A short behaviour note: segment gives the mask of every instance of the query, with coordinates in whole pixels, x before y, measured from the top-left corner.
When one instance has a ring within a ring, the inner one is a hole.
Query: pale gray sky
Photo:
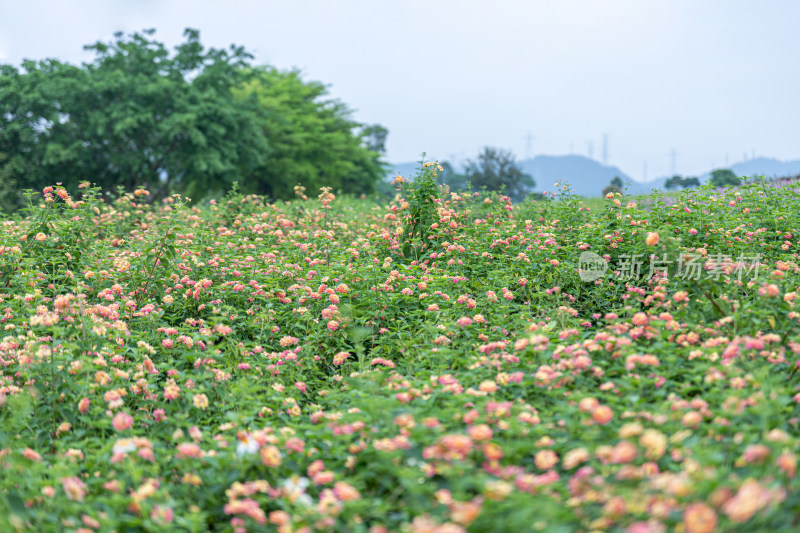
[[[697,175],[717,166],[742,160],[744,153],[787,159],[800,159],[800,45],[796,37],[800,22],[800,2],[793,0],[573,0],[413,1],[297,0],[291,1],[115,0],[0,0],[0,62],[17,64],[23,59],[53,57],[75,63],[90,59],[81,46],[99,40],[110,40],[114,32],[157,28],[156,38],[172,47],[181,41],[184,27],[199,28],[203,45],[221,47],[239,43],[255,54],[257,62],[284,68],[299,67],[307,78],[330,84],[331,94],[356,110],[356,120],[381,123],[389,129],[388,160],[395,162],[416,160],[421,152],[443,159],[474,156],[484,144],[512,149],[520,159],[529,155],[525,136],[531,132],[533,154],[581,153],[602,160],[603,134],[608,134],[608,161],[636,179],[642,179],[646,161],[648,180],[672,172],[670,150],[676,150],[676,172]]]

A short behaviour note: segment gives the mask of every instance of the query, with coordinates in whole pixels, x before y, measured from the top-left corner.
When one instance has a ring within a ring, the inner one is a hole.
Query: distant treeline
[[[184,42],[171,53],[153,37],[154,29],[130,35],[115,34],[115,42],[85,46],[96,55],[93,61],[78,67],[52,59],[22,62],[22,68],[0,64],[0,208],[9,211],[21,206],[23,189],[38,189],[59,182],[72,189],[85,180],[110,190],[147,186],[157,197],[180,191],[196,200],[222,194],[238,181],[241,191],[281,199],[293,196],[293,186],[300,183],[312,191],[326,185],[339,193],[372,193],[386,172],[382,157],[387,130],[379,125],[364,125],[353,120],[347,105],[327,97],[327,88],[321,83],[303,81],[299,72],[251,65],[252,56],[234,44],[228,49],[203,48],[196,30],[186,29]]]
[[[742,185],[745,180],[748,182],[772,182],[776,183],[800,180],[800,175],[794,176],[765,178],[764,176],[744,177],[739,177],[730,169],[715,169],[710,174],[710,178],[708,184],[719,188]],[[700,178],[694,177],[684,177],[680,175],[674,175],[665,181],[664,186],[667,191],[699,187],[701,186]],[[602,195],[605,196],[609,193],[623,193],[623,184],[622,179],[617,176],[602,191]]]

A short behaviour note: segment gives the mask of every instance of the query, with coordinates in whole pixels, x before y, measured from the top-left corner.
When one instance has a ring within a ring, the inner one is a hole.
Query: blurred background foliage
[[[178,192],[197,200],[221,196],[237,180],[242,191],[263,194],[275,200],[293,197],[293,186],[299,183],[313,190],[325,185],[340,193],[364,194],[373,192],[387,172],[381,159],[388,131],[381,126],[360,124],[351,118],[351,110],[342,102],[329,98],[325,84],[304,81],[298,71],[283,72],[269,66],[253,67],[251,55],[238,45],[225,49],[203,48],[198,30],[186,29],[183,42],[172,53],[153,37],[154,29],[127,36],[117,32],[114,42],[86,45],[95,56],[91,62],[76,66],[54,60],[24,61],[20,68],[0,64],[0,209],[14,211],[23,205],[23,191],[61,182],[71,190],[85,180],[96,184],[106,191],[147,186],[157,198]]]

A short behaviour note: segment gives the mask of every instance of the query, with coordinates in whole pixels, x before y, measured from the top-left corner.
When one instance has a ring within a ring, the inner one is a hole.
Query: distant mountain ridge
[[[600,196],[603,188],[607,186],[615,176],[619,176],[630,188],[632,194],[640,194],[648,191],[616,167],[603,165],[595,160],[579,155],[571,155],[559,156],[541,155],[531,159],[522,160],[517,162],[521,169],[535,178],[536,186],[533,190],[539,192],[554,190],[553,184],[557,182],[563,185],[568,182],[573,192],[583,196]],[[390,163],[388,177],[392,178],[398,174],[407,177],[415,176],[419,168],[419,162]],[[639,192],[633,192],[634,187]],[[464,171],[458,167],[457,171]]]
[[[535,192],[555,191],[554,183],[559,183],[562,187],[567,182],[574,193],[584,196],[600,196],[604,188],[609,185],[615,177],[619,177],[629,189],[636,187],[636,182],[617,167],[604,165],[598,161],[579,155],[565,155],[559,156],[541,155],[531,159],[521,160],[519,164],[523,171],[533,176],[536,183]]]
[[[750,177],[763,176],[767,178],[771,178],[795,176],[800,174],[800,160],[782,161],[772,158],[760,157],[733,164],[729,168],[738,176],[746,176]]]
[[[599,197],[605,187],[609,185],[612,179],[617,176],[623,180],[625,193],[633,195],[647,194],[655,190],[663,191],[667,176],[644,182],[636,181],[616,167],[605,165],[593,159],[579,155],[541,155],[533,158],[518,161],[520,168],[535,179],[536,185],[533,190],[537,192],[554,191],[554,183],[564,184],[569,183],[571,190],[577,194],[588,197]],[[769,178],[793,176],[800,174],[800,160],[782,161],[772,158],[760,157],[727,166],[738,176],[763,176]],[[420,166],[418,162],[390,163],[389,179],[399,174],[407,178],[415,176]],[[710,172],[699,176],[701,183],[706,183],[710,177]]]

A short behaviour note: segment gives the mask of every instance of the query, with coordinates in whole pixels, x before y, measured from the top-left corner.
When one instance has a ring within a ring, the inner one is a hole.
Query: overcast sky
[[[800,1],[686,0],[516,0],[471,1],[231,0],[225,2],[189,0],[0,0],[0,62],[18,64],[23,58],[38,59],[53,57],[74,63],[91,59],[81,47],[98,40],[111,41],[114,32],[157,28],[156,37],[171,47],[181,42],[184,27],[200,29],[203,45],[221,47],[236,43],[254,53],[257,63],[303,70],[305,78],[330,84],[330,94],[348,104],[358,121],[383,124],[389,129],[388,158],[392,162],[416,160],[422,152],[441,159],[472,157],[485,145],[510,149],[521,159],[530,155],[579,153],[603,161],[603,136],[607,134],[608,161],[636,179],[651,179],[673,172],[671,152],[675,151],[675,172],[696,175],[755,154],[787,160],[800,158],[800,44]]]

